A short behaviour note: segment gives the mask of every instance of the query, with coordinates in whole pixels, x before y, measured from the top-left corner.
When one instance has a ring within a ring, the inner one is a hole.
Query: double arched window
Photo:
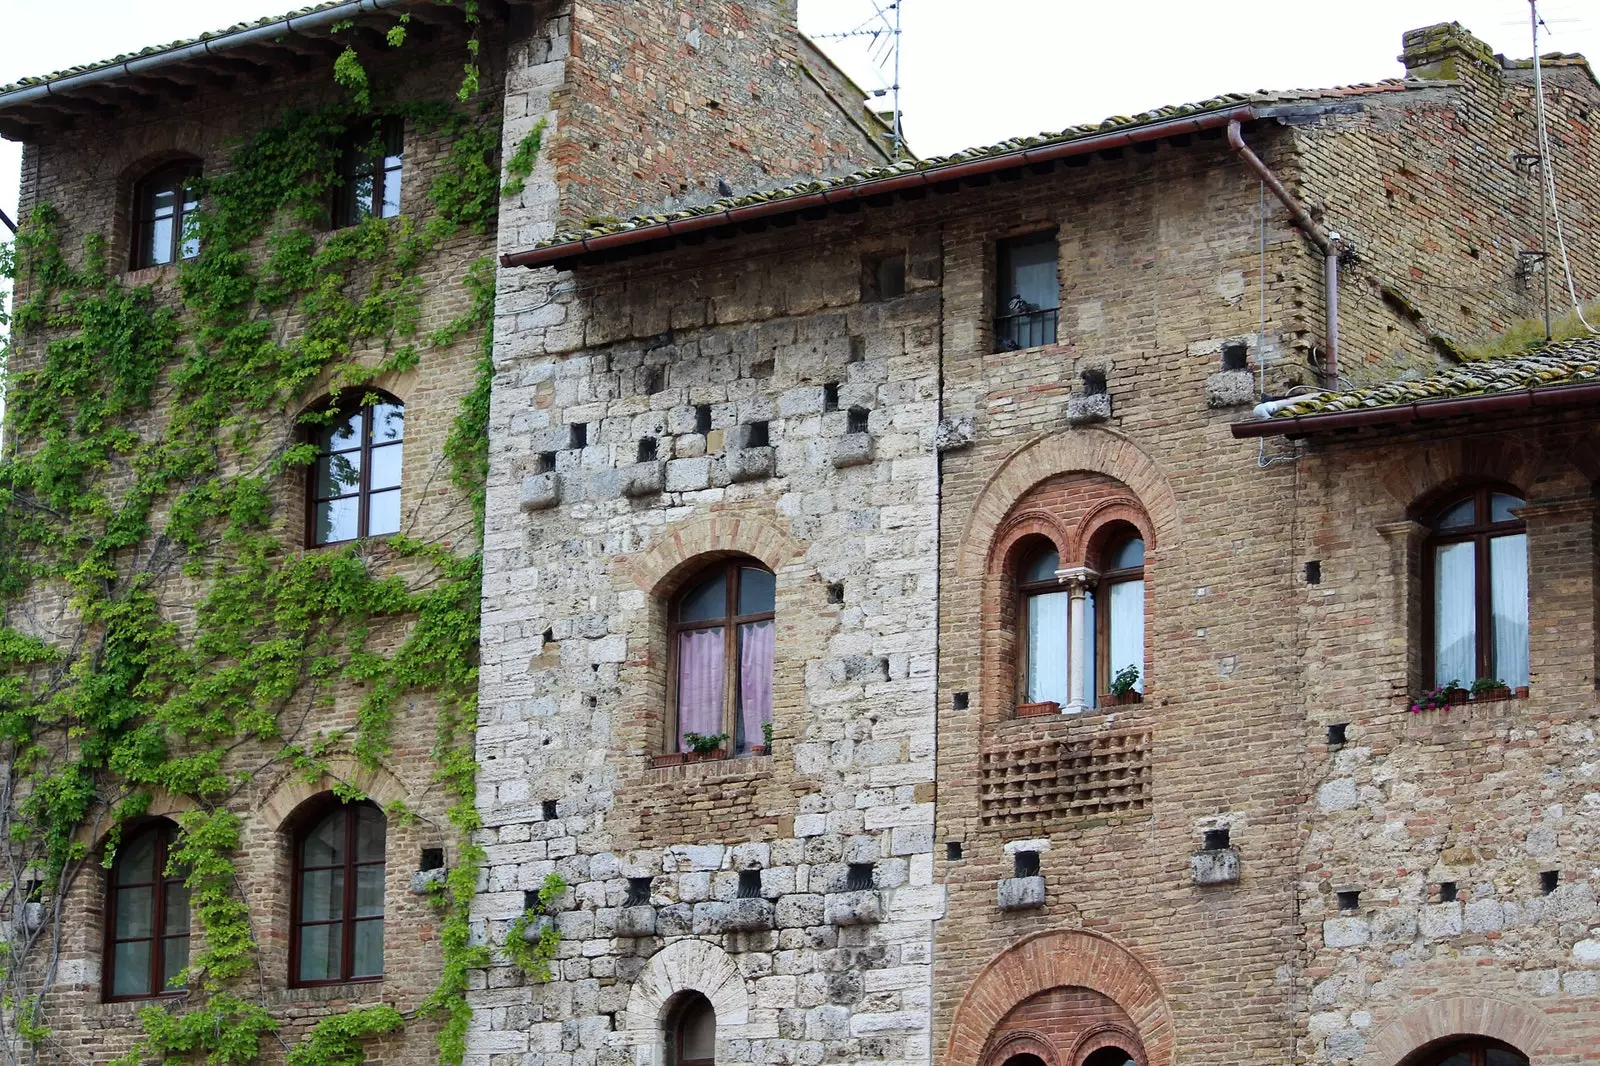
[[[669,627],[671,706],[674,713],[669,734],[672,752],[692,749],[691,733],[699,737],[726,736],[725,746],[742,755],[765,742],[763,726],[772,721],[775,606],[775,576],[748,557],[723,560],[695,574],[671,602]]]
[[[381,809],[369,801],[316,806],[295,833],[290,971],[291,985],[302,986],[377,979],[383,974],[385,855],[386,819]]]
[[[106,951],[103,994],[107,1000],[131,999],[181,992],[183,987],[175,983],[189,961],[190,914],[188,890],[184,883],[188,872],[170,862],[177,827],[162,819],[131,828],[116,851],[109,878],[106,911]]]
[[[317,452],[312,475],[308,480],[307,525],[308,544],[316,546],[399,532],[401,521],[400,495],[404,433],[404,407],[400,401],[386,394],[354,389],[309,419],[315,424],[311,436]]]
[[[134,236],[130,268],[136,269],[172,263],[180,259],[194,258],[199,252],[198,238],[194,231],[194,216],[199,206],[196,186],[201,173],[199,160],[188,159],[163,166],[137,183],[134,189]]]
[[[666,1066],[715,1066],[716,1021],[714,1008],[704,995],[692,991],[683,994],[679,1003],[669,1012],[666,1027]]]
[[[1016,577],[1019,600],[1018,688],[1024,704],[1055,703],[1064,707],[1095,706],[1120,673],[1130,667],[1137,672],[1131,691],[1144,691],[1144,542],[1136,530],[1128,529],[1114,535],[1101,555],[1103,569],[1097,574],[1087,569],[1063,570],[1058,549],[1042,537],[1024,549]],[[1080,685],[1072,676],[1075,663],[1083,674]]]
[[[1425,556],[1429,594],[1425,600],[1432,677],[1436,686],[1491,678],[1513,688],[1528,685],[1528,564],[1526,530],[1517,513],[1525,501],[1510,492],[1481,486],[1468,493],[1452,497],[1429,516],[1431,532]]]

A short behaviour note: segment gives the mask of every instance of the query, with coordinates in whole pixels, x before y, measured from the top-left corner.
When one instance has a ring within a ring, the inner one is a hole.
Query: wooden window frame
[[[103,1003],[162,998],[186,994],[186,987],[167,988],[162,978],[168,939],[190,939],[192,934],[188,928],[181,934],[168,932],[166,928],[166,893],[169,884],[183,881],[185,877],[166,874],[170,850],[176,834],[176,826],[164,819],[144,822],[126,828],[108,876],[104,920],[102,995]],[[116,944],[146,941],[152,942],[148,993],[115,994],[116,965]],[[149,937],[116,938],[118,889],[153,886],[151,933]],[[128,846],[148,833],[156,834],[156,846],[152,862],[153,881],[118,884],[118,874]]]
[[[1017,696],[1012,703],[1021,704],[1035,702],[1028,687],[1028,676],[1031,641],[1028,602],[1034,596],[1053,593],[1069,594],[1068,588],[1058,579],[1041,580],[1029,582],[1023,581],[1020,575],[1026,572],[1038,557],[1049,552],[1056,553],[1058,569],[1062,558],[1059,548],[1047,538],[1041,538],[1044,542],[1018,554],[1019,563],[1012,569],[1015,588],[1015,626],[1017,635],[1015,684]],[[1071,621],[1069,612],[1066,633],[1066,645],[1061,651],[1070,663],[1071,653]],[[1069,668],[1068,686],[1070,692],[1071,681]]]
[[[185,159],[166,164],[152,171],[134,184],[132,191],[132,231],[133,239],[128,269],[137,270],[157,266],[170,266],[198,256],[198,247],[194,255],[183,256],[184,242],[183,235],[187,218],[198,208],[198,199],[187,200],[187,191],[192,183],[201,177],[202,171],[200,160]],[[166,262],[156,262],[148,255],[150,231],[157,220],[148,206],[157,194],[170,191],[174,194],[173,227]]]
[[[1466,491],[1451,493],[1438,504],[1428,508],[1426,525],[1429,531],[1422,548],[1422,587],[1423,679],[1425,688],[1433,689],[1436,665],[1436,548],[1446,544],[1470,542],[1474,544],[1476,647],[1475,659],[1476,677],[1460,680],[1467,687],[1479,678],[1494,678],[1493,591],[1491,584],[1489,542],[1496,537],[1527,533],[1525,521],[1519,519],[1498,523],[1486,521],[1492,514],[1490,507],[1492,495],[1509,495],[1527,503],[1522,491],[1506,484],[1484,483]],[[1443,531],[1437,530],[1437,524],[1444,514],[1469,499],[1474,501],[1475,517],[1472,525]]]
[[[358,124],[347,131],[339,140],[337,147],[339,179],[331,191],[332,198],[329,206],[331,229],[341,229],[356,226],[369,217],[384,218],[399,217],[403,202],[397,197],[394,214],[383,214],[384,193],[390,173],[398,174],[397,191],[403,197],[405,127],[404,118],[397,116],[386,116]],[[363,177],[363,171],[371,171],[372,187],[363,213],[359,198],[350,188],[351,183]]]
[[[747,568],[773,574],[765,565],[750,557],[732,556],[699,569],[686,578],[669,603],[668,624],[668,675],[667,682],[668,727],[662,751],[673,753],[681,750],[682,738],[679,731],[678,679],[679,675],[679,637],[681,633],[720,627],[724,628],[724,652],[722,726],[719,731],[728,735],[730,756],[739,755],[739,659],[738,634],[740,626],[768,621],[775,623],[776,611],[738,615],[739,570]],[[723,572],[726,587],[725,614],[717,618],[685,623],[678,620],[683,598],[715,575],[719,569]],[[746,747],[755,745],[755,740],[747,740]]]
[[[315,459],[308,469],[306,487],[305,542],[308,548],[321,548],[351,543],[369,537],[371,499],[375,493],[371,486],[372,454],[377,449],[398,446],[402,448],[401,478],[398,487],[377,489],[378,493],[404,493],[404,446],[406,442],[404,423],[405,404],[388,393],[362,388],[331,400],[321,408],[319,414],[334,413],[328,423],[310,426],[308,434],[314,444],[317,433],[326,424],[331,424],[358,412],[362,415],[358,446],[328,451],[318,450]],[[323,459],[359,451],[361,462],[357,491],[320,498],[317,493],[318,469]],[[319,504],[351,498],[357,499],[357,533],[355,537],[317,541],[317,508]],[[395,406],[402,411],[402,431],[400,439],[374,445],[372,409],[380,403]],[[365,402],[367,397],[377,397],[373,402]],[[376,536],[390,536],[394,533],[383,533]]]
[[[1406,1066],[1437,1066],[1449,1057],[1465,1052],[1470,1056],[1467,1066],[1487,1066],[1488,1051],[1505,1051],[1519,1056],[1524,1064],[1529,1062],[1529,1058],[1513,1046],[1492,1038],[1464,1036],[1458,1039],[1450,1038],[1407,1058],[1405,1062]]]
[[[385,890],[383,914],[356,918],[357,872],[361,867],[380,866],[387,872],[387,817],[377,804],[365,799],[343,804],[330,796],[327,802],[318,804],[299,821],[291,837],[292,859],[289,959],[289,986],[298,988],[381,982],[384,974],[353,976],[356,925],[376,921],[386,932],[387,914],[387,894]],[[340,976],[326,979],[303,979],[300,975],[300,941],[303,927],[341,925]],[[310,871],[343,869],[344,879],[341,917],[337,919],[305,921],[301,916],[303,874]],[[340,864],[307,867],[303,861],[303,846],[309,834],[334,812],[343,815],[345,838],[344,861]],[[358,820],[353,813],[364,807],[374,810],[384,819],[384,857],[379,860],[357,861]]]
[[[1110,664],[1111,586],[1134,580],[1145,581],[1145,564],[1139,566],[1102,571],[1096,583],[1095,596],[1094,648],[1097,687],[1104,690],[1093,695],[1098,706],[1109,693],[1109,687],[1112,680]],[[1108,540],[1100,557],[1108,559],[1130,541],[1139,540],[1149,549],[1143,533],[1135,527],[1116,534]],[[1146,681],[1146,664],[1142,661],[1139,665],[1141,683]]]

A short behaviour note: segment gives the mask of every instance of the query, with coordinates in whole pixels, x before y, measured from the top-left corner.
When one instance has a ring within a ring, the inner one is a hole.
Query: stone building
[[[331,594],[304,619],[256,618],[232,644],[214,636],[230,544],[271,572],[311,575],[308,588],[378,588],[391,577],[422,598],[477,548],[470,480],[454,478],[452,435],[480,382],[481,351],[495,320],[527,329],[543,284],[509,271],[497,296],[492,257],[598,215],[706,203],[724,182],[736,189],[887,162],[887,130],[855,87],[798,33],[789,0],[476,3],[340,1],[0,88],[0,135],[23,142],[21,315],[9,358],[11,414],[0,519],[0,708],[41,746],[69,759],[65,778],[7,731],[5,1048],[14,1059],[35,1053],[17,1025],[32,1019],[38,1053],[50,1062],[109,1063],[150,1027],[139,1012],[154,1005],[205,1027],[166,1038],[209,1053],[255,1029],[226,1062],[278,1061],[319,1022],[356,1008],[395,1007],[405,1025],[374,1029],[365,1053],[383,1063],[438,1062],[435,1040],[455,1001],[426,1006],[450,978],[448,918],[431,896],[463,858],[451,780],[440,778],[440,736],[471,691],[446,699],[426,677],[385,703],[391,723],[371,724],[368,710],[422,625],[414,611],[380,609],[353,622]],[[236,827],[239,847],[218,846],[220,895],[248,908],[244,973],[171,982],[206,947],[200,887],[182,882],[183,832]],[[132,782],[104,752],[127,739],[84,688],[135,698],[174,758],[223,749],[214,777],[170,789],[155,762]],[[179,685],[145,659],[108,682],[109,605],[144,604],[149,596],[157,639],[199,664]],[[183,525],[198,484],[261,496],[227,541],[216,513],[201,530]],[[17,472],[66,440],[81,449],[79,494]],[[80,773],[92,790],[79,824],[43,825],[28,798],[54,796]],[[86,589],[81,553],[143,513],[149,521]],[[278,637],[285,645],[283,694],[258,676],[218,682]],[[128,352],[158,359],[140,400],[117,407]],[[60,527],[85,537],[77,546],[44,538],[26,519],[42,505],[61,506]],[[217,701],[210,726],[175,716],[185,688]],[[37,841],[65,830],[58,877]],[[332,75],[348,48],[361,65],[341,83]],[[211,394],[219,366],[239,374]],[[124,821],[122,800],[149,805]],[[178,453],[200,466],[173,474]],[[190,432],[216,466],[196,460]],[[476,617],[476,577],[463,607]]]
[[[1427,1066],[1586,1062],[1599,1033],[1594,627],[1592,341],[1505,362],[1476,362],[1477,349],[1541,312],[1543,268],[1532,64],[1503,60],[1453,23],[1406,34],[1403,79],[1318,92],[1236,96],[669,212],[557,231],[502,258],[501,292],[520,292],[497,323],[485,556],[478,758],[488,880],[475,905],[493,944],[553,872],[570,886],[553,919],[562,943],[548,984],[493,966],[477,994],[471,1056],[487,1066],[844,1062],[976,1066],[1156,1066],[1250,1062]],[[1596,80],[1581,58],[1543,61],[1555,193],[1578,291],[1600,289]],[[1437,689],[1451,671],[1480,690],[1468,703]]]

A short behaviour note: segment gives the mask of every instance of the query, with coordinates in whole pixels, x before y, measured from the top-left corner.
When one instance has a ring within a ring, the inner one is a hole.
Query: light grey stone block
[[[524,477],[521,484],[520,505],[522,511],[530,512],[548,509],[557,505],[560,500],[560,484],[559,475],[553,471]]]
[[[935,444],[937,451],[942,452],[968,447],[975,441],[975,426],[972,416],[945,417],[939,421],[935,435]]]
[[[872,438],[870,433],[848,433],[836,440],[832,462],[835,468],[843,468],[866,464],[872,461]]]
[[[1365,920],[1357,917],[1327,919],[1323,924],[1324,945],[1331,948],[1352,947],[1367,943],[1370,936],[1370,930]]]
[[[1110,393],[1106,392],[1089,395],[1081,394],[1074,394],[1069,397],[1067,407],[1067,423],[1074,426],[1103,422],[1111,418],[1112,408]]]
[[[666,466],[665,479],[665,491],[672,492],[695,491],[710,487],[710,459],[703,457],[669,461]]]
[[[817,926],[824,923],[824,897],[816,894],[792,894],[780,898],[776,905],[776,919],[779,926],[784,928]]]
[[[433,890],[432,886],[443,887],[447,880],[448,870],[442,867],[426,871],[417,871],[412,873],[410,883],[410,893],[417,895],[427,895]]]
[[[1253,404],[1256,398],[1255,378],[1248,370],[1226,370],[1210,374],[1205,383],[1207,405],[1214,408],[1239,406]]]
[[[631,464],[619,469],[623,476],[620,488],[622,494],[631,498],[635,498],[659,494],[664,489],[664,462],[658,460]]]
[[[552,922],[551,916],[539,915],[524,928],[522,936],[525,941],[532,943],[538,942],[541,938],[545,929],[549,928]]]
[[[879,892],[870,889],[832,894],[826,898],[826,922],[835,926],[851,926],[880,923],[883,919],[883,903]]]
[[[693,908],[690,904],[679,903],[661,907],[658,911],[656,921],[657,932],[663,937],[686,935],[693,931]]]
[[[616,925],[617,935],[623,937],[645,937],[654,935],[657,927],[656,909],[648,904],[622,908],[618,913]]]
[[[1191,855],[1191,877],[1194,884],[1201,885],[1212,885],[1238,882],[1240,878],[1240,858],[1237,848],[1229,848],[1201,851]]]
[[[1030,909],[1043,906],[1046,896],[1045,878],[1041,875],[1037,876],[1005,878],[998,881],[997,896],[997,904],[1000,909],[1008,911]]]
[[[706,902],[695,904],[693,911],[693,929],[696,934],[714,934],[734,932],[750,932],[770,930],[776,926],[775,908],[772,902],[763,899],[748,898],[719,902]]]
[[[772,477],[775,471],[776,461],[775,448],[769,447],[742,448],[728,452],[725,459],[725,467],[728,479],[732,483],[741,483]]]

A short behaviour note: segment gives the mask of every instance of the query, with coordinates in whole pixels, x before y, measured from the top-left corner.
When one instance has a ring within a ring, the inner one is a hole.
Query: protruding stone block
[[[617,936],[622,937],[646,937],[655,935],[657,924],[656,908],[648,905],[638,905],[622,908],[617,914]]]
[[[669,492],[697,491],[708,488],[710,484],[710,459],[704,456],[696,458],[678,459],[667,462],[665,477],[665,489]]]
[[[1192,854],[1190,862],[1192,882],[1197,885],[1212,885],[1238,882],[1240,878],[1240,857],[1237,849],[1230,847],[1221,849],[1207,850]]]
[[[935,435],[936,451],[943,452],[969,447],[975,441],[975,426],[972,416],[945,417],[938,422]]]
[[[425,871],[416,871],[411,874],[410,885],[410,893],[417,895],[427,895],[434,891],[434,885],[442,889],[446,882],[448,873],[447,869],[441,867]]]
[[[656,926],[658,934],[664,937],[686,935],[692,932],[694,927],[693,908],[688,904],[681,903],[663,906],[657,911]]]
[[[880,923],[883,919],[883,905],[880,893],[874,889],[861,890],[831,894],[826,898],[826,923],[836,926],[851,926]]]
[[[521,934],[524,940],[531,943],[537,943],[542,937],[544,932],[552,923],[552,918],[547,915],[541,915],[528,923]]]
[[[522,511],[531,512],[552,508],[560,502],[560,484],[559,475],[553,471],[524,477],[521,484],[520,505]]]
[[[872,459],[872,438],[869,432],[848,433],[836,440],[832,463],[837,469],[870,463]]]
[[[1068,398],[1067,411],[1067,423],[1074,426],[1103,422],[1109,420],[1112,413],[1111,396],[1106,392],[1091,394],[1073,394]]]
[[[997,892],[997,904],[999,909],[1009,911],[1030,909],[1043,906],[1046,896],[1045,878],[1041,875],[1007,878],[999,880]]]
[[[773,477],[775,470],[775,448],[768,447],[743,448],[730,451],[726,454],[725,464],[728,480],[732,483],[741,483]]]
[[[620,469],[622,476],[620,488],[621,493],[627,497],[634,498],[656,495],[663,491],[665,462],[658,460],[631,464]]]
[[[695,904],[693,911],[693,929],[696,934],[714,934],[734,932],[750,932],[770,930],[776,926],[775,906],[771,901],[754,898],[747,898],[720,902],[706,902]]]
[[[1224,370],[1209,375],[1206,381],[1206,398],[1208,406],[1215,408],[1240,406],[1254,404],[1256,397],[1255,379],[1248,370]]]

